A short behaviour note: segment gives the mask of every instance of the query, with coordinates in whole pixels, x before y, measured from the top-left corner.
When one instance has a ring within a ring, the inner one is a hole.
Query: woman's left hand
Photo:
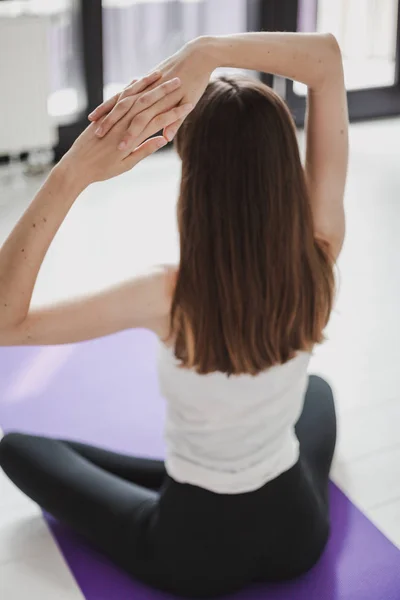
[[[155,72],[141,80],[135,80],[121,92],[97,107],[89,116],[89,120],[96,121],[102,118],[102,125],[97,133],[101,137],[114,128],[125,115],[135,116],[129,105],[130,99],[138,95],[138,86],[144,81],[150,90],[157,84],[150,79],[158,74],[162,81],[169,80],[173,77],[178,77],[183,83],[175,93],[164,99],[165,110],[181,104],[190,103],[195,106],[203,94],[209,82],[212,72],[218,65],[211,49],[211,42],[206,38],[198,38],[183,46],[180,50],[160,64]],[[172,141],[184,119],[184,116],[164,128],[164,135],[168,141]],[[132,131],[129,125],[125,134],[121,139],[129,145],[132,143]],[[145,101],[147,94],[147,88],[144,94],[139,94],[139,101]]]
[[[96,131],[101,123],[93,123],[80,135],[71,148],[62,159],[60,164],[72,172],[85,185],[98,181],[109,179],[129,170],[142,160],[166,144],[167,140],[163,136],[151,137],[156,133],[189,113],[192,108],[191,104],[177,106],[166,111],[163,100],[179,88],[181,84],[179,78],[174,78],[159,85],[146,94],[146,102],[139,102],[132,121],[132,110],[130,116],[123,118],[102,140],[96,135]],[[128,148],[119,142],[128,126],[133,134],[133,144]],[[135,110],[135,97],[127,99]]]

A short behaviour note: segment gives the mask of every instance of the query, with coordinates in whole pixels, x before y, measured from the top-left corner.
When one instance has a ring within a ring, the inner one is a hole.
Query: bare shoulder
[[[143,326],[153,331],[161,338],[167,338],[169,330],[169,319],[173,296],[177,278],[178,266],[173,264],[163,264],[152,267],[144,276],[145,287],[149,310]]]
[[[175,287],[178,271],[178,264],[174,264],[170,263],[172,264],[167,264],[159,265],[159,269],[163,271],[165,277],[165,281],[167,285],[167,286],[171,286],[171,287],[170,291],[173,293]]]

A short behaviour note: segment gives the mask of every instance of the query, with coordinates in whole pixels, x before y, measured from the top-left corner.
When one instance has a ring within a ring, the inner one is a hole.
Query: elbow
[[[337,65],[338,64],[342,65],[342,55],[340,47],[337,39],[334,34],[330,33],[325,33],[327,34],[323,34],[323,38],[325,50],[325,61],[329,64]]]
[[[33,339],[33,335],[29,331],[24,320],[21,323],[0,328],[0,347],[5,346],[15,346],[34,345],[38,342]]]
[[[327,46],[331,52],[340,56],[341,52],[339,44],[335,35],[331,33],[325,33],[327,34],[323,34],[323,36],[325,40]]]
[[[8,332],[11,330],[13,330],[24,327],[25,317],[17,319],[15,318],[10,319],[6,319],[0,320],[0,333]]]
[[[320,61],[322,68],[321,72],[320,85],[322,87],[326,85],[327,81],[340,81],[344,87],[344,76],[341,50],[338,42],[335,36],[330,33],[326,34],[321,34],[323,50],[321,52]]]

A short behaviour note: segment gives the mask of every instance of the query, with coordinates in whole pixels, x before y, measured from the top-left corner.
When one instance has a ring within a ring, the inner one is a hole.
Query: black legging
[[[302,414],[296,427],[300,445],[300,460],[294,467],[254,492],[233,495],[217,494],[195,486],[177,483],[166,475],[163,462],[126,456],[78,443],[9,432],[0,443],[0,464],[12,481],[26,494],[48,512],[71,527],[135,577],[153,586],[179,595],[195,597],[215,596],[235,591],[252,582],[285,580],[301,574],[315,564],[324,549],[329,533],[328,504],[328,478],[335,445],[336,431],[335,409],[331,389],[324,380],[311,375]]]

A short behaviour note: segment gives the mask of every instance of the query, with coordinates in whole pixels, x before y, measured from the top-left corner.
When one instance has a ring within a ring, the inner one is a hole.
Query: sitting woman
[[[188,597],[224,595],[257,581],[278,581],[296,577],[311,568],[320,558],[329,536],[328,479],[337,434],[332,390],[321,378],[306,375],[312,350],[321,341],[334,301],[334,265],[345,237],[343,200],[348,158],[348,120],[341,54],[332,35],[279,33],[253,33],[215,38],[198,38],[159,66],[151,76],[136,82],[91,114],[92,123],[56,167],[0,250],[0,345],[55,344],[77,342],[140,326],[153,331],[160,339],[159,378],[168,405],[166,429],[167,453],[165,462],[120,455],[78,443],[16,433],[6,435],[0,445],[0,464],[12,481],[43,508],[78,532],[133,576],[157,588]],[[158,267],[145,275],[97,295],[46,309],[30,310],[31,294],[42,262],[51,241],[82,190],[92,182],[110,178],[130,168],[176,134],[176,148],[183,165],[177,212],[180,241],[179,265]],[[211,73],[220,66],[264,71],[295,79],[308,86],[305,166],[300,159],[294,124],[283,99],[257,80],[243,77],[223,77],[210,81]],[[164,137],[147,138],[164,127]]]

